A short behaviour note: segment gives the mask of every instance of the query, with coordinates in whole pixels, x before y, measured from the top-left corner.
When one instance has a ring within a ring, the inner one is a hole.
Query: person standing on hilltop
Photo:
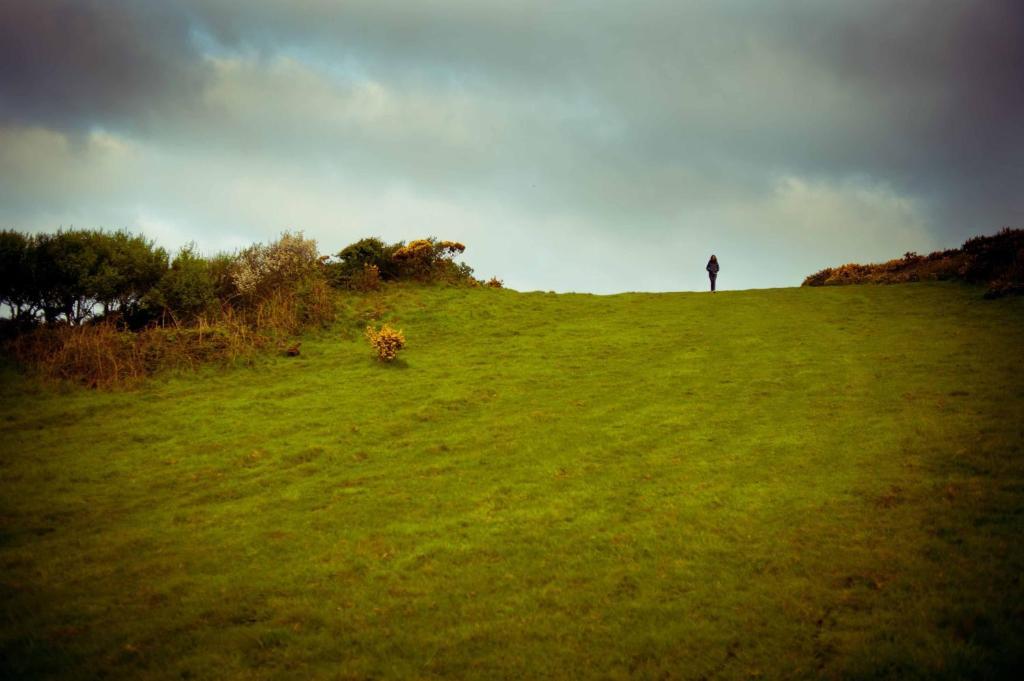
[[[707,264],[706,269],[709,275],[710,281],[710,288],[711,292],[715,292],[716,279],[719,271],[719,266],[717,257],[713,254]]]

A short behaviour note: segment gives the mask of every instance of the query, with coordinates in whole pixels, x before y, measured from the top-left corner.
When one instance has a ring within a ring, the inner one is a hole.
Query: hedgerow
[[[828,286],[871,283],[876,284],[891,284],[930,280],[959,280],[989,286],[985,296],[990,298],[1024,291],[1024,230],[1006,228],[994,235],[975,237],[966,241],[961,248],[934,252],[924,257],[912,252],[905,253],[904,257],[877,264],[859,264],[851,263],[832,268],[826,268],[807,277],[802,286]]]
[[[387,281],[408,280],[479,286],[468,265],[453,260],[466,249],[462,243],[432,238],[389,244],[374,238],[362,239],[341,250],[334,258],[319,255],[316,242],[300,233],[283,232],[275,242],[253,245],[235,253],[205,257],[190,243],[173,257],[150,241],[123,231],[71,230],[33,236],[9,230],[0,232],[0,303],[9,318],[0,319],[0,334],[7,338],[6,349],[18,360],[48,377],[77,381],[94,387],[130,383],[161,369],[188,367],[211,361],[231,361],[267,347],[282,347],[287,339],[308,329],[329,324],[335,318],[336,298],[333,288],[376,292]],[[402,333],[385,326],[371,337],[381,359],[389,362],[405,344]]]
[[[334,300],[313,240],[287,232],[271,244],[256,244],[240,252],[205,258],[188,244],[169,263],[167,253],[150,241],[122,232],[76,230],[31,236],[11,231],[0,232],[0,262],[5,266],[0,277],[0,303],[7,305],[7,350],[18,360],[47,377],[77,381],[94,387],[129,383],[161,369],[189,367],[208,361],[232,361],[311,327],[326,325],[334,319]]]

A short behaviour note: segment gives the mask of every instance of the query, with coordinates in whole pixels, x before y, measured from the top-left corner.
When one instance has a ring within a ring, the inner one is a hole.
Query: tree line
[[[100,319],[113,319],[128,328],[173,324],[177,327],[215,318],[229,310],[240,313],[259,310],[267,301],[285,294],[301,301],[303,293],[322,285],[359,289],[374,288],[379,281],[410,279],[476,284],[470,267],[453,259],[465,249],[462,244],[433,238],[387,244],[376,238],[361,239],[331,256],[320,256],[315,241],[287,232],[270,244],[256,244],[235,253],[203,257],[191,243],[172,256],[152,240],[126,231],[75,229],[32,235],[13,230],[0,231],[0,302],[6,315],[22,326],[62,324],[77,326]]]

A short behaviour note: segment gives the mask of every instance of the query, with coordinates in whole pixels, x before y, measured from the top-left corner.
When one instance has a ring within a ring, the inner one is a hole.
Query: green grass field
[[[982,301],[981,290],[953,283],[880,287],[804,288],[699,294],[558,295],[497,290],[394,288],[381,296],[346,299],[343,319],[331,332],[305,338],[301,358],[267,357],[250,366],[155,379],[138,390],[115,392],[40,386],[7,368],[0,390],[0,676],[7,678],[326,678],[330,679],[467,678],[1011,678],[1024,656],[1024,298]],[[409,346],[394,365],[377,364],[360,332],[369,313],[404,329]]]

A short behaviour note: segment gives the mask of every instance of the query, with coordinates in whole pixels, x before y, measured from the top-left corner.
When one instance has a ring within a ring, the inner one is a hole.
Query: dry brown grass
[[[223,324],[182,328],[154,327],[137,332],[119,330],[114,323],[98,323],[80,326],[43,327],[17,337],[9,343],[10,352],[18,361],[45,379],[69,381],[99,388],[132,385],[158,371],[170,369],[193,369],[201,364],[217,361],[233,361],[262,347],[261,337],[242,326]]]
[[[133,385],[158,372],[169,370],[193,370],[204,364],[217,363],[228,364],[248,358],[267,348],[276,347],[306,329],[325,326],[334,320],[334,300],[330,288],[322,281],[317,281],[296,292],[276,293],[247,312],[227,307],[214,319],[200,318],[191,326],[155,326],[139,331],[127,331],[110,321],[78,326],[61,325],[43,326],[15,336],[7,342],[7,351],[21,364],[44,379],[73,382],[96,388],[110,388]]]
[[[380,270],[378,266],[364,263],[361,271],[352,276],[349,282],[348,286],[353,290],[364,292],[377,291],[381,289],[381,281]]]

